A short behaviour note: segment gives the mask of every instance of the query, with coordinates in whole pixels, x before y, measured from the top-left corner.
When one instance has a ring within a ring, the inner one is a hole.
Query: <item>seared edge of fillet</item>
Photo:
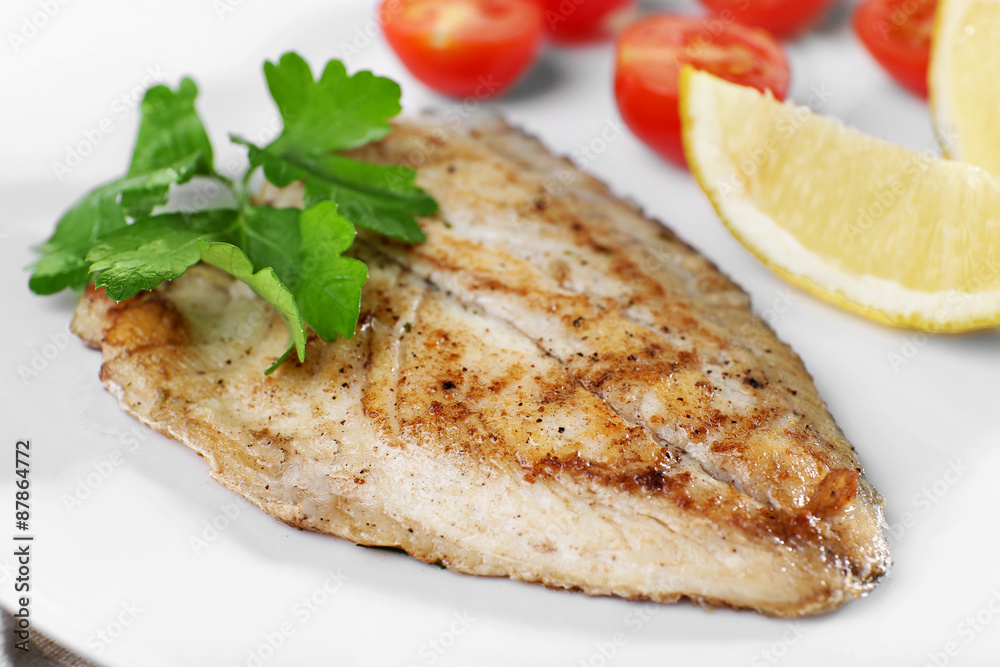
[[[180,279],[119,305],[90,288],[78,305],[73,329],[105,355],[101,378],[129,413],[206,456],[214,477],[287,523],[368,544],[400,547],[417,558],[474,574],[504,576],[598,594],[672,602],[682,597],[785,617],[826,612],[874,587],[889,566],[879,497],[865,479],[856,455],[831,418],[797,355],[751,312],[746,295],[701,256],[568,162],[497,119],[479,119],[456,129],[438,118],[401,121],[387,139],[359,152],[368,160],[418,165],[420,183],[442,204],[440,214],[421,220],[429,241],[413,247],[360,239],[353,252],[371,267],[355,337],[327,344],[311,335],[305,363],[287,362],[270,377],[261,372],[288,346],[283,323],[247,287],[208,267],[195,267]],[[301,188],[265,189],[263,200],[280,207],[301,205]]]

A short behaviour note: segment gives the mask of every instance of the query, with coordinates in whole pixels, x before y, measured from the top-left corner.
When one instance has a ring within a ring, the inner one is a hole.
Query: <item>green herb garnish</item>
[[[368,276],[365,264],[342,254],[352,245],[358,226],[402,242],[417,243],[426,238],[414,217],[436,213],[437,203],[415,184],[415,172],[408,167],[378,165],[348,158],[340,153],[383,138],[391,129],[389,120],[400,112],[400,87],[393,81],[364,71],[349,77],[341,61],[329,61],[317,81],[303,57],[288,52],[277,63],[265,62],[266,81],[283,121],[283,132],[267,146],[257,146],[234,135],[230,140],[249,149],[250,168],[238,183],[214,170],[212,145],[194,105],[198,88],[186,77],[175,92],[164,85],[149,89],[142,102],[142,119],[127,175],[92,190],[61,218],[52,237],[41,248],[29,285],[37,294],[51,294],[66,288],[83,288],[90,281],[105,289],[108,297],[119,302],[181,275],[191,266],[203,260],[245,282],[280,313],[288,328],[291,347],[267,372],[271,372],[293,351],[304,361],[306,324],[326,341],[353,336],[359,316],[361,289]],[[171,189],[197,177],[211,179],[229,191],[235,206],[170,212]],[[262,168],[267,180],[279,187],[304,179],[306,210],[252,206],[245,188],[256,168]]]

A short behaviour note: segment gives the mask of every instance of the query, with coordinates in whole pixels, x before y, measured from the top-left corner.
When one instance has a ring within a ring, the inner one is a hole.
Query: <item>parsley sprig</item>
[[[51,294],[66,288],[83,288],[91,280],[117,302],[176,278],[197,262],[209,263],[243,281],[282,315],[292,341],[288,351],[266,372],[272,372],[293,350],[304,361],[307,325],[326,341],[353,336],[359,315],[361,290],[367,278],[367,267],[359,260],[342,255],[352,246],[357,226],[402,242],[419,243],[425,238],[414,217],[433,214],[438,204],[416,184],[413,169],[368,163],[346,157],[342,152],[383,138],[391,129],[389,120],[401,111],[399,84],[365,71],[349,76],[342,62],[331,60],[316,81],[308,63],[296,53],[285,53],[277,63],[264,63],[266,81],[283,121],[283,132],[267,146],[258,146],[231,134],[232,142],[248,147],[250,168],[239,182],[215,171],[212,145],[194,105],[198,90],[193,80],[185,78],[176,90],[161,85],[148,90],[142,102],[142,121],[127,174],[92,190],[61,217],[51,238],[42,246],[29,283],[34,293]],[[196,177],[212,179],[230,192],[234,206],[171,212],[171,193]],[[300,179],[305,183],[305,209],[253,206],[245,188],[258,167],[269,181],[280,188]]]

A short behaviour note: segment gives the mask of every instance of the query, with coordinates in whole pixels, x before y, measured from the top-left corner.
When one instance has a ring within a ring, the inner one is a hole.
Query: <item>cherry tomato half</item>
[[[915,94],[926,99],[928,95],[927,73],[929,65],[934,16],[937,4],[936,0],[867,0],[858,7],[853,16],[854,29],[861,41],[876,60],[896,81]]]
[[[535,0],[384,0],[378,11],[379,21],[389,43],[402,62],[415,77],[428,86],[444,94],[456,97],[474,96],[481,99],[501,93],[516,81],[535,60],[543,39],[542,11]]]
[[[637,0],[537,0],[544,12],[545,26],[552,41],[561,44],[571,45],[599,41],[611,37],[627,24],[636,14]]]
[[[668,14],[647,16],[626,28],[618,39],[615,78],[615,94],[619,110],[626,124],[638,138],[664,157],[679,165],[686,165],[682,144],[678,85],[679,71],[685,63],[736,83],[763,90],[770,89],[777,99],[785,99],[790,77],[788,62],[779,44],[767,32],[712,18],[699,18]]]
[[[715,13],[723,20],[733,20],[747,25],[766,29],[779,38],[791,37],[814,25],[832,4],[833,0],[701,0],[702,4]]]

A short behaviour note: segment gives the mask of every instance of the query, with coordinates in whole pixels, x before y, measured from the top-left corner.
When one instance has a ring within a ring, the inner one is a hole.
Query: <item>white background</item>
[[[77,650],[108,665],[251,665],[262,652],[268,665],[476,665],[894,664],[998,664],[1000,657],[1000,610],[1000,525],[995,508],[1000,451],[1000,342],[996,330],[968,336],[931,336],[875,325],[826,305],[779,281],[729,237],[689,175],[661,162],[627,133],[606,145],[593,141],[617,115],[611,93],[611,46],[549,51],[525,82],[492,104],[559,152],[577,154],[591,170],[676,230],[752,293],[755,307],[803,357],[831,411],[859,452],[869,478],[886,497],[895,567],[873,594],[828,616],[793,623],[724,610],[709,613],[690,605],[645,605],[457,574],[327,536],[303,533],[280,524],[208,478],[204,461],[177,443],[147,431],[122,413],[98,383],[99,355],[66,333],[74,296],[31,296],[24,267],[63,211],[93,185],[125,172],[138,121],[134,106],[152,76],[174,86],[185,73],[195,76],[202,91],[198,106],[213,138],[221,169],[241,164],[243,151],[227,144],[228,131],[265,141],[276,117],[261,75],[261,63],[294,48],[317,68],[330,57],[345,57],[350,70],[371,69],[403,82],[405,110],[459,108],[414,83],[377,36],[370,39],[371,2],[108,0],[68,1],[34,33],[25,27],[45,4],[36,0],[5,0],[0,15],[0,278],[4,289],[0,386],[0,521],[0,604],[13,607],[12,555],[14,442],[31,438],[33,553],[32,623]],[[793,71],[792,97],[803,102],[821,90],[821,110],[876,135],[920,149],[936,149],[926,105],[893,85],[865,54],[847,24],[848,7],[841,7],[822,28],[789,47]],[[53,167],[84,141],[97,145],[59,179]],[[693,4],[660,0],[656,8],[693,10]],[[288,631],[275,652],[266,647],[283,626]],[[977,615],[988,623],[976,632],[965,619]],[[215,537],[206,526],[214,520],[226,528]],[[32,34],[15,48],[9,34]],[[191,538],[207,540],[196,552]],[[118,635],[108,645],[101,632]]]

